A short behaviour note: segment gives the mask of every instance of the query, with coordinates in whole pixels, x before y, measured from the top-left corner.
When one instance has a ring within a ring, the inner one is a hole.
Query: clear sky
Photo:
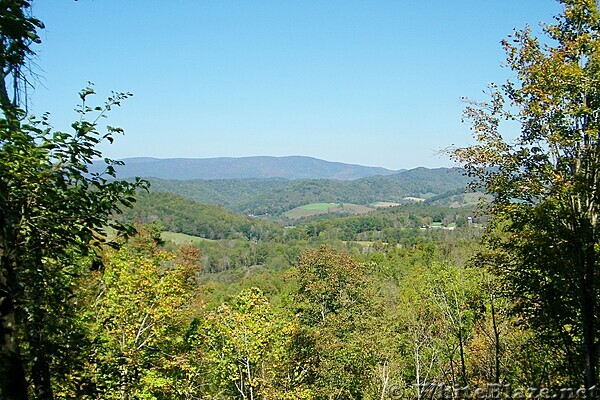
[[[511,73],[501,66],[505,56],[499,42],[516,29],[528,23],[538,32],[538,21],[551,22],[562,6],[553,0],[339,0],[275,0],[271,1],[187,0],[34,0],[33,13],[46,24],[36,62],[40,78],[31,97],[30,109],[37,114],[49,110],[55,128],[65,130],[75,117],[72,111],[78,101],[77,92],[89,81],[95,82],[99,102],[112,91],[129,91],[135,95],[108,118],[111,125],[123,127],[127,134],[103,149],[107,156],[118,158],[138,156],[169,157],[205,157],[269,155],[307,155],[327,160],[398,169],[402,168],[448,166],[451,162],[438,154],[441,148],[470,143],[469,126],[461,123],[462,96],[483,100],[487,83],[504,81]]]

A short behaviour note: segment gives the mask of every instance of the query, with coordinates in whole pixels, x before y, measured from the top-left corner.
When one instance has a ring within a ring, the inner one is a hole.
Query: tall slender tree
[[[489,244],[506,252],[506,257],[498,269],[516,300],[518,310],[539,333],[540,337],[555,345],[557,350],[563,354],[561,369],[568,372],[570,382],[594,387],[598,380],[598,308],[599,304],[598,253],[600,246],[599,204],[600,172],[600,17],[595,0],[561,0],[564,10],[553,24],[544,26],[545,39],[537,39],[528,27],[515,33],[503,43],[507,56],[507,64],[517,76],[503,85],[491,87],[491,100],[483,103],[470,103],[465,112],[466,119],[471,121],[477,144],[455,150],[454,155],[485,190],[495,198],[488,209],[493,217],[490,229]],[[518,125],[517,133],[509,131]]]

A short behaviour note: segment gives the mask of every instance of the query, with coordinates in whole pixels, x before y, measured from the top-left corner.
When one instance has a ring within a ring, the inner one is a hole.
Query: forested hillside
[[[459,170],[446,168],[434,169],[418,168],[391,175],[372,177],[349,181],[319,179],[315,180],[282,180],[278,179],[260,180],[198,180],[186,181],[164,180],[150,180],[153,191],[166,191],[178,194],[199,202],[222,205],[229,209],[255,215],[280,215],[286,211],[305,204],[321,202],[367,204],[380,201],[395,202],[403,202],[405,197],[427,198],[454,190],[465,192],[468,180]]]
[[[264,220],[230,212],[218,206],[203,204],[170,193],[152,192],[147,194],[137,193],[135,207],[123,209],[123,214],[116,216],[119,220],[144,224],[160,221],[165,230],[182,233],[208,239],[231,239],[244,237],[250,240],[259,240],[270,239],[273,235],[277,235],[280,228],[275,224]]]
[[[237,210],[240,203],[245,202],[260,195],[262,193],[283,188],[290,184],[289,180],[277,178],[270,179],[225,179],[203,180],[172,180],[150,179],[152,191],[173,193],[201,203],[220,205],[231,210]]]
[[[371,240],[363,238],[370,232],[375,233],[378,238],[386,241],[405,229],[415,229],[436,225],[440,227],[466,227],[469,216],[474,221],[478,221],[482,217],[474,217],[474,207],[464,207],[454,208],[443,206],[416,204],[408,204],[392,207],[372,209],[367,215],[345,216],[338,214],[323,214],[292,221],[285,219],[279,220],[269,220],[228,211],[218,206],[203,204],[169,193],[151,192],[137,194],[134,206],[123,210],[122,214],[115,215],[116,219],[122,222],[131,222],[139,224],[150,224],[158,221],[164,230],[207,239],[217,239],[282,240],[282,236],[293,236],[301,232],[308,237],[316,237],[322,232],[327,232],[327,237],[342,240]],[[289,225],[283,229],[281,223]],[[296,229],[290,229],[292,222]],[[362,239],[356,235],[362,234]]]

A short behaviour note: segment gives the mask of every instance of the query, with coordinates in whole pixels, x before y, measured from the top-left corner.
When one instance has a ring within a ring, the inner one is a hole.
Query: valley
[[[588,0],[473,2],[192,2],[154,2],[145,8],[134,2],[33,2],[27,0],[0,1],[0,400],[169,400],[279,400],[597,399],[600,365],[600,2]],[[487,46],[501,39],[497,32],[511,32],[501,43],[506,56],[499,83],[488,84],[482,95],[479,86],[492,71]],[[192,158],[203,155],[249,155],[238,157]],[[534,23],[541,11],[551,22]],[[460,168],[403,167],[450,165]],[[280,156],[251,154],[312,154]]]
[[[200,179],[184,180],[147,178],[151,184],[152,191],[174,193],[201,203],[220,205],[232,211],[259,216],[281,217],[285,213],[297,207],[301,207],[314,203],[346,203],[369,207],[378,202],[383,202],[400,204],[413,202],[417,199],[428,200],[433,203],[448,201],[448,196],[455,196],[459,205],[462,201],[459,197],[464,194],[468,180],[458,169],[442,168],[435,169],[417,168],[383,176],[375,176],[343,181],[332,179],[287,179],[281,178],[259,179]]]

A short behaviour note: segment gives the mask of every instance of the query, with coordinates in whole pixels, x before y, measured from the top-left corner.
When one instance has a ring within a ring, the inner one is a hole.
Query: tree
[[[471,121],[477,144],[454,150],[454,157],[463,163],[469,175],[478,179],[475,184],[483,187],[494,198],[488,209],[493,218],[489,228],[488,242],[493,248],[503,250],[506,257],[497,269],[516,301],[517,309],[544,339],[564,352],[562,369],[569,372],[571,384],[583,384],[589,388],[598,382],[598,312],[599,300],[598,279],[600,158],[600,17],[595,0],[561,0],[565,11],[555,19],[557,23],[543,27],[547,38],[544,42],[533,36],[529,28],[519,31],[503,42],[509,67],[516,73],[516,78],[500,86],[491,85],[491,100],[483,103],[471,103],[465,110],[466,119]],[[519,132],[512,138],[501,133],[515,126],[520,126]]]
[[[395,316],[401,349],[405,363],[404,369],[407,381],[415,383],[416,388],[420,388],[416,393],[417,398],[427,398],[428,385],[439,384],[463,387],[474,383],[470,368],[473,358],[470,351],[476,321],[482,319],[482,303],[479,276],[474,269],[460,267],[447,262],[434,261],[421,265],[417,264],[407,270],[400,284],[397,311]]]
[[[373,282],[365,276],[366,268],[347,254],[336,252],[324,245],[315,250],[307,250],[300,256],[297,268],[298,288],[294,295],[300,326],[303,331],[296,340],[299,363],[306,365],[306,381],[313,390],[318,398],[362,398],[366,396],[375,371],[377,346],[372,333],[376,328],[376,317],[382,313],[376,301]]]
[[[145,186],[143,181],[132,183],[107,180],[115,176],[114,161],[109,160],[104,174],[88,174],[87,167],[93,159],[102,155],[94,146],[105,139],[111,141],[119,129],[110,127],[108,133],[99,133],[96,120],[89,122],[84,118],[95,110],[86,105],[85,99],[94,92],[90,87],[80,94],[83,104],[78,110],[82,118],[73,125],[74,133],[53,132],[46,117],[20,122],[10,117],[0,119],[0,217],[2,224],[0,231],[0,328],[3,339],[0,345],[0,392],[7,398],[25,398],[25,372],[19,348],[19,332],[38,332],[33,336],[29,335],[28,346],[34,364],[32,368],[36,398],[51,398],[49,361],[43,362],[49,351],[48,339],[37,327],[48,327],[48,318],[60,320],[66,312],[55,314],[40,311],[45,309],[57,311],[64,307],[68,308],[70,284],[57,278],[78,272],[72,267],[78,255],[85,255],[90,249],[90,244],[104,242],[102,228],[109,225],[122,232],[126,226],[111,221],[111,215],[133,202],[136,188]],[[95,109],[102,114],[120,102],[127,95],[115,94],[104,106]]]
[[[198,355],[195,359],[202,376],[198,385],[203,388],[202,395],[208,398],[234,398],[247,399],[278,398],[304,398],[305,392],[287,358],[290,339],[296,328],[293,318],[275,310],[258,288],[252,287],[240,292],[232,302],[221,304],[216,311],[207,312],[194,320],[189,338]]]
[[[81,287],[83,294],[80,309],[87,326],[90,339],[94,344],[87,358],[86,373],[92,376],[93,389],[92,398],[99,396],[106,399],[159,398],[171,398],[178,395],[188,394],[190,380],[182,377],[189,374],[189,361],[184,353],[183,338],[192,317],[190,306],[193,295],[192,281],[199,269],[193,262],[185,262],[184,258],[157,248],[150,229],[141,231],[118,251],[107,249],[104,253],[104,269],[87,275]]]
[[[141,181],[131,183],[108,180],[115,177],[115,161],[107,159],[104,173],[88,174],[88,165],[102,154],[95,146],[103,141],[112,142],[114,135],[123,132],[118,128],[108,127],[106,133],[100,133],[98,120],[130,94],[115,93],[103,106],[90,107],[85,100],[95,92],[90,86],[80,93],[82,104],[77,110],[80,119],[72,124],[72,133],[53,131],[46,115],[41,118],[30,117],[19,107],[24,90],[29,83],[26,71],[29,57],[34,54],[32,44],[40,42],[37,31],[44,24],[29,15],[29,2],[22,0],[1,0],[0,5],[0,156],[0,397],[7,399],[27,399],[29,390],[38,399],[53,399],[51,380],[59,375],[60,355],[73,353],[63,351],[72,332],[70,294],[73,276],[79,273],[75,259],[87,253],[92,243],[102,241],[102,227],[112,225],[120,231],[125,230],[125,225],[112,223],[110,217],[122,207],[131,205],[135,189],[146,185]],[[6,86],[10,81],[12,85],[12,99]]]
[[[449,368],[445,374],[449,376],[449,381],[453,384],[467,385],[469,383],[467,369],[467,348],[470,340],[475,322],[480,316],[481,295],[478,285],[478,278],[472,270],[450,265],[431,264],[427,272],[423,273],[426,285],[427,295],[429,299],[441,313],[441,324],[447,336],[445,343]]]

